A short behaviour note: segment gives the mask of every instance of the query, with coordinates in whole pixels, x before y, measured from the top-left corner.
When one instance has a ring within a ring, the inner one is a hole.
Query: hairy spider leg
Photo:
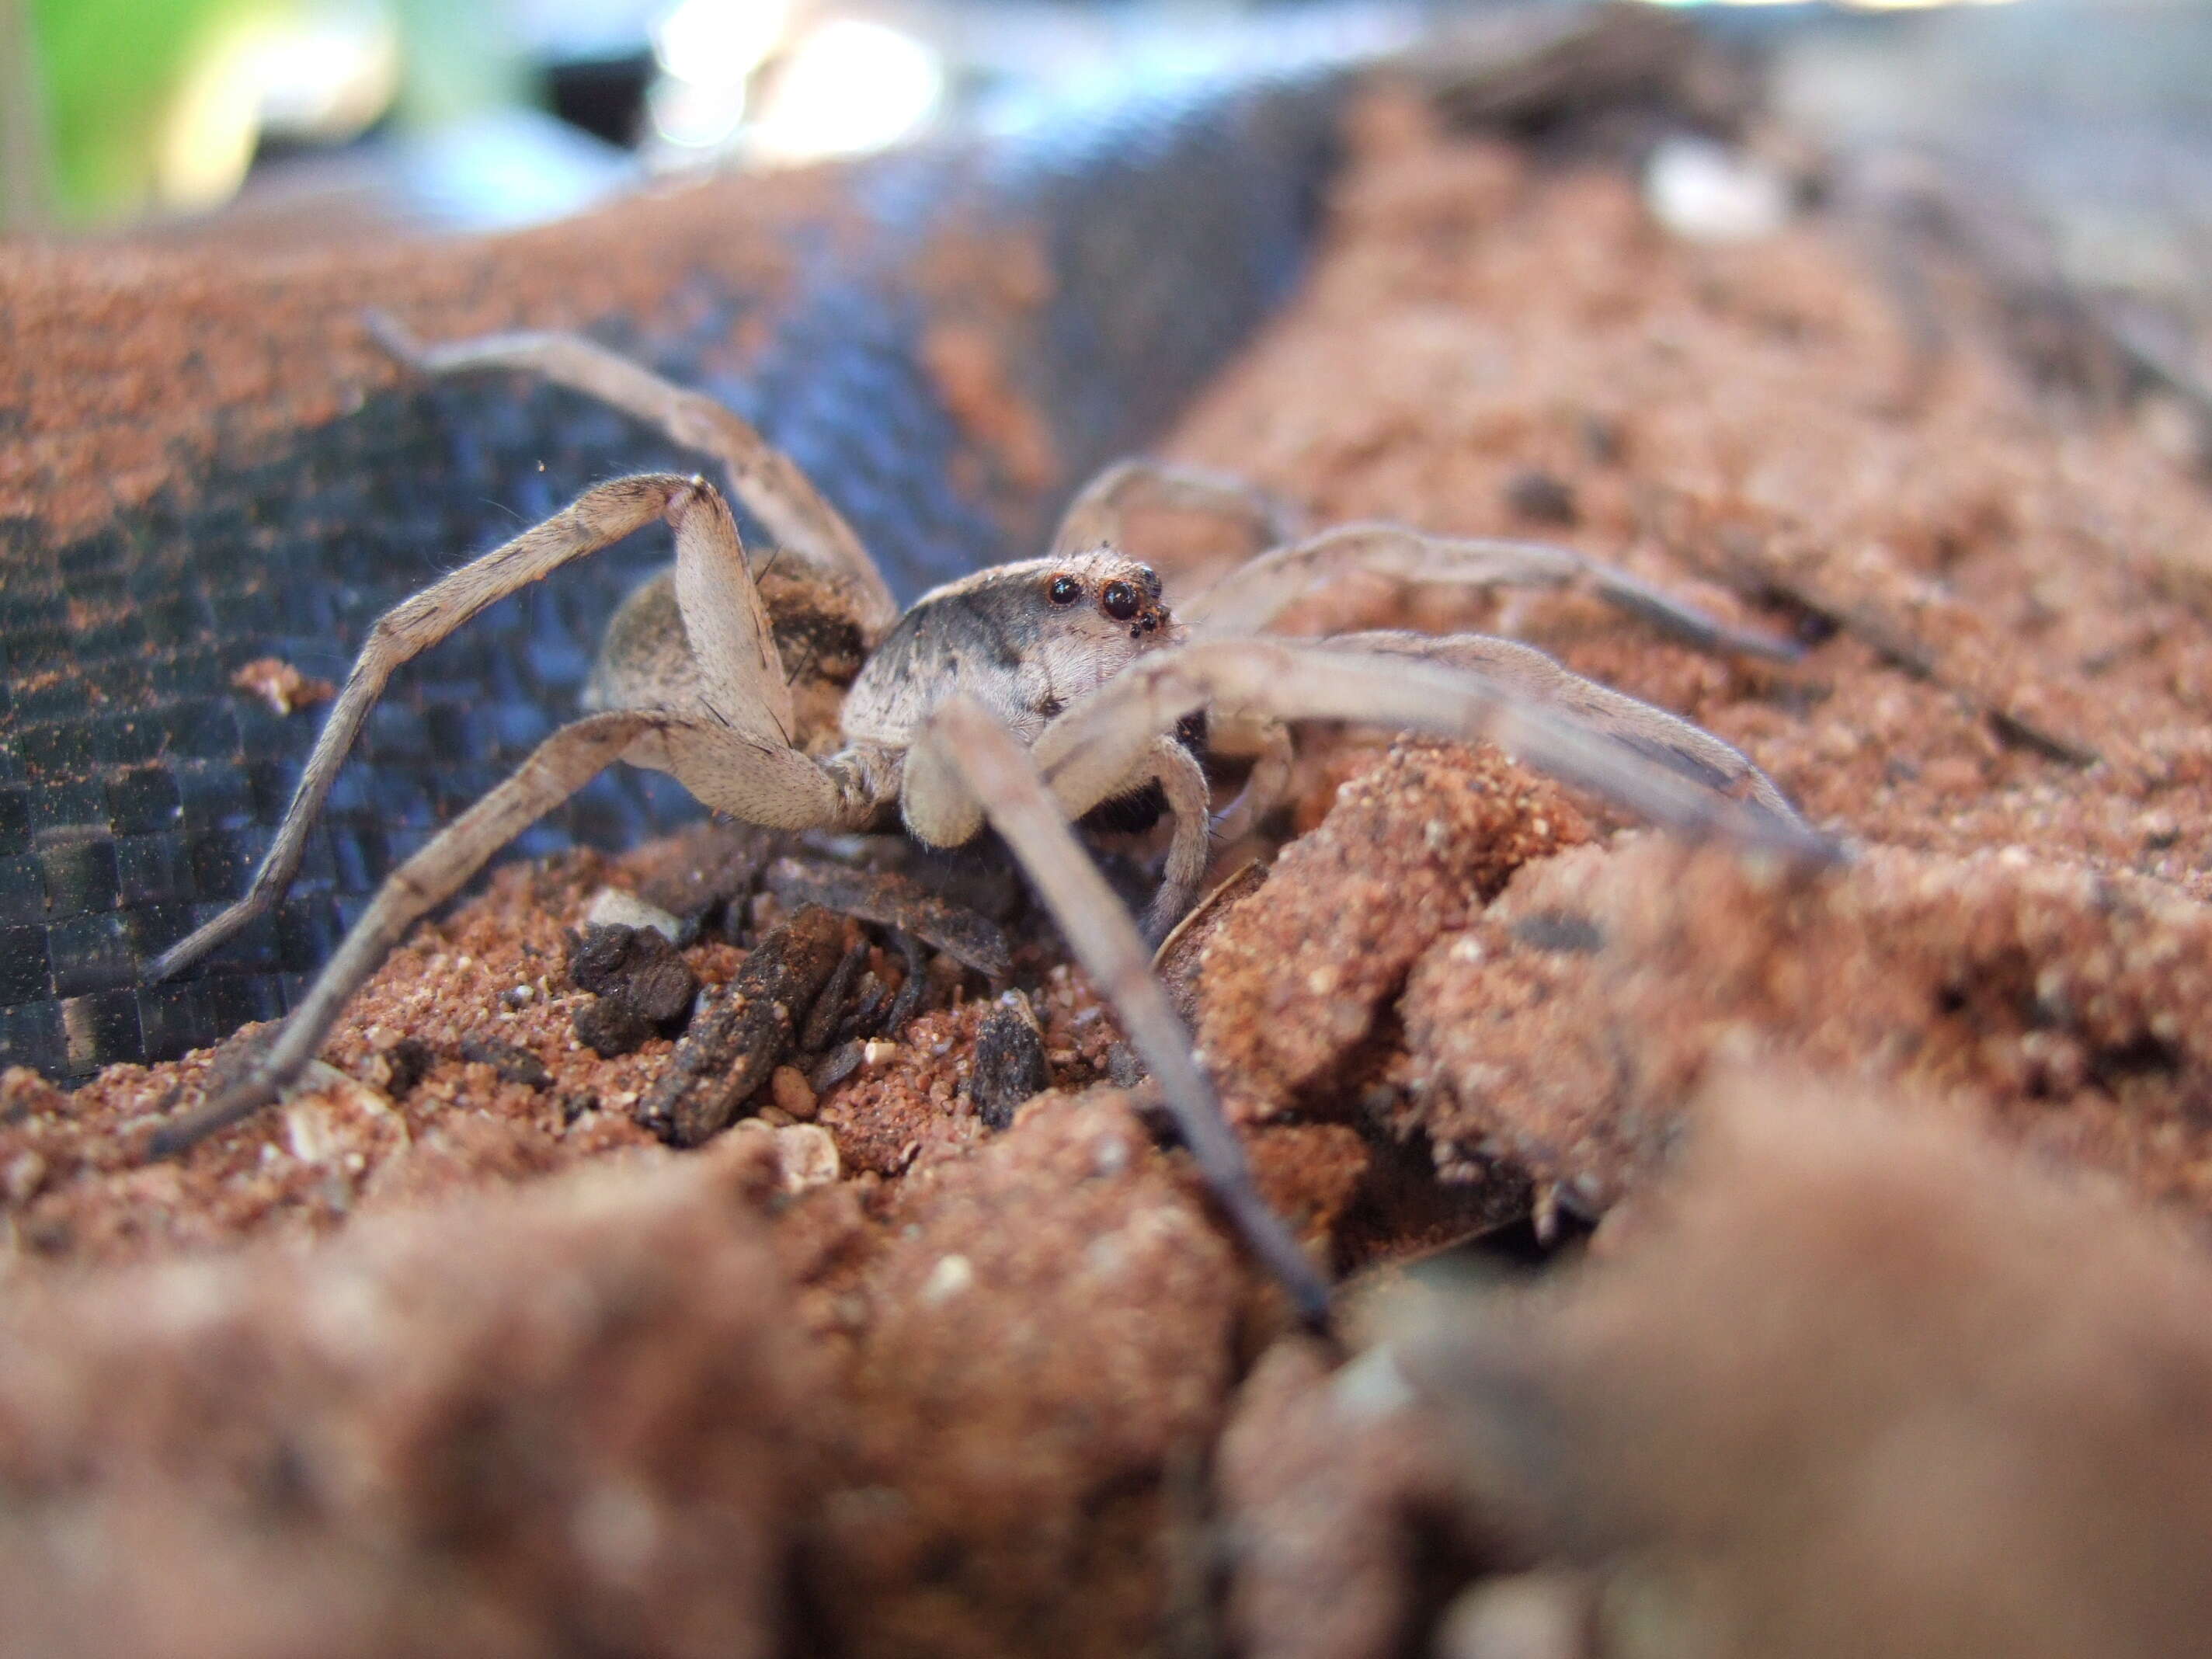
[[[1327,1328],[1330,1291],[1325,1279],[1257,1190],[1241,1142],[1227,1122],[1212,1085],[1193,1056],[1188,1039],[1129,917],[1073,833],[1064,811],[1017,739],[980,704],[963,696],[939,704],[909,753],[908,790],[926,794],[925,812],[956,796],[988,820],[1013,850],[1076,955],[1118,1014],[1125,1031],[1161,1087],[1163,1098],[1207,1185],[1254,1255],[1282,1283],[1303,1317],[1316,1328]]]
[[[1796,647],[1764,634],[1734,629],[1643,580],[1571,550],[1531,542],[1437,536],[1395,524],[1376,522],[1340,526],[1264,554],[1230,571],[1195,597],[1177,604],[1177,612],[1196,637],[1239,636],[1263,632],[1290,604],[1348,574],[1376,573],[1403,581],[1587,592],[1701,650],[1786,662],[1797,659]]]
[[[1650,821],[1689,836],[1718,836],[1803,865],[1826,865],[1841,856],[1838,844],[1806,824],[1768,779],[1742,755],[1686,721],[1573,675],[1533,648],[1476,636],[1366,635],[1319,641],[1265,638],[1206,640],[1146,657],[1048,726],[1034,744],[1034,761],[1057,799],[1083,799],[1125,775],[1153,738],[1200,707],[1279,720],[1329,720],[1494,741],[1539,769],[1603,795]]]
[[[673,441],[719,459],[725,469],[732,494],[762,523],[777,548],[851,583],[860,601],[862,626],[871,646],[895,623],[900,611],[884,576],[850,525],[798,466],[747,421],[709,396],[682,387],[578,334],[526,331],[495,334],[429,345],[416,341],[391,318],[373,313],[368,320],[371,331],[386,349],[420,372],[438,376],[493,369],[528,373],[598,399],[659,428]]]

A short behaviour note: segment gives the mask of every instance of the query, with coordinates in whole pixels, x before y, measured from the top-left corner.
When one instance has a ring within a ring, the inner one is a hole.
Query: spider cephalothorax
[[[1291,600],[1353,571],[1467,586],[1581,586],[1706,647],[1775,654],[1772,642],[1731,631],[1626,575],[1555,547],[1433,536],[1376,523],[1295,537],[1275,504],[1234,481],[1136,461],[1116,465],[1079,493],[1044,558],[993,568],[933,590],[902,613],[857,537],[793,464],[731,412],[571,336],[510,336],[422,350],[385,325],[386,343],[425,371],[525,368],[609,400],[722,461],[733,493],[769,531],[778,550],[750,564],[726,500],[705,479],[656,474],[616,480],[396,607],[376,623],[311,756],[285,821],[246,897],[162,957],[156,977],[193,961],[275,902],[297,868],[307,830],[392,670],[503,596],[659,520],[674,530],[675,564],[635,592],[611,622],[580,719],[548,738],[519,770],[393,872],[255,1067],[160,1139],[175,1148],[270,1099],[309,1062],[346,1000],[412,923],[456,891],[520,830],[616,760],[669,772],[710,808],[768,828],[855,831],[895,818],[927,846],[957,848],[996,828],[1117,1010],[1216,1191],[1255,1247],[1319,1317],[1325,1289],[1257,1195],[1131,924],[1072,834],[1071,824],[1173,822],[1147,931],[1163,933],[1194,899],[1213,835],[1240,833],[1282,794],[1290,770],[1289,722],[1318,719],[1496,738],[1529,761],[1678,830],[1725,834],[1793,859],[1832,853],[1744,755],[1677,717],[1572,674],[1529,647],[1483,636],[1386,633],[1290,641],[1264,631]],[[1144,500],[1217,515],[1274,546],[1170,611],[1158,573],[1119,550],[1123,513]],[[1238,798],[1216,813],[1199,750],[1206,747],[1251,763]]]

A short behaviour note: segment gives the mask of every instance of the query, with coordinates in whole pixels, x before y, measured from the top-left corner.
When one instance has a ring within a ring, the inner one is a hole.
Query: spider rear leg
[[[347,1002],[413,924],[460,889],[521,831],[582,787],[668,716],[642,710],[592,715],[561,729],[544,740],[514,773],[390,873],[301,1002],[287,1017],[272,1043],[245,1075],[188,1115],[160,1128],[148,1146],[149,1157],[174,1156],[276,1098],[311,1062]]]
[[[296,873],[312,825],[372,708],[396,669],[458,630],[489,605],[576,559],[605,549],[680,507],[698,488],[696,481],[671,475],[640,475],[598,486],[557,514],[394,606],[374,623],[349,675],[318,736],[279,829],[244,896],[157,957],[146,971],[149,983],[167,978],[207,954],[276,904]]]
[[[716,459],[726,471],[732,494],[764,526],[778,547],[849,582],[860,600],[862,623],[872,643],[890,628],[899,609],[882,574],[850,526],[798,465],[748,422],[709,396],[677,385],[586,337],[571,333],[524,331],[489,335],[430,345],[416,341],[391,318],[373,313],[368,323],[377,341],[400,360],[426,374],[453,374],[483,370],[526,372],[592,397],[657,427],[675,442]]]
[[[1585,591],[1701,650],[1781,661],[1795,660],[1799,652],[1785,641],[1730,626],[1647,582],[1568,549],[1525,541],[1441,537],[1388,522],[1341,526],[1263,555],[1237,568],[1176,609],[1195,637],[1218,637],[1261,633],[1293,602],[1353,573],[1373,573],[1406,582],[1431,582],[1474,586]]]
[[[938,707],[909,754],[909,768],[920,761],[921,789],[964,797],[963,807],[988,820],[1006,842],[1056,920],[1068,944],[1116,1012],[1127,1035],[1161,1088],[1166,1105],[1209,1188],[1255,1256],[1285,1286],[1303,1316],[1317,1328],[1328,1322],[1329,1291],[1325,1279],[1256,1189],[1242,1144],[1226,1121],[1212,1086],[1193,1057],[1189,1040],[1150,963],[1150,953],[1101,873],[1074,836],[1061,804],[1048,789],[1019,742],[975,701],[957,696]]]

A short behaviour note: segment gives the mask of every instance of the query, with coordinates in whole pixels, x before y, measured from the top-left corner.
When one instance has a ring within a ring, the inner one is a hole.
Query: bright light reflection
[[[374,5],[335,4],[316,9],[257,39],[254,71],[262,87],[260,115],[264,131],[330,142],[350,137],[367,128],[390,104],[397,91],[401,61],[398,24],[388,12]]]
[[[937,55],[920,41],[884,25],[842,18],[825,23],[798,40],[781,64],[746,132],[747,149],[761,159],[794,161],[859,154],[887,147],[917,131],[935,111],[945,92],[945,76]]]
[[[726,144],[738,129],[746,111],[747,92],[743,82],[729,86],[705,86],[669,76],[655,82],[647,91],[647,112],[653,132],[662,142],[680,150],[715,150]]]
[[[1868,11],[1894,11],[1925,9],[1957,5],[1981,7],[2017,3],[2017,0],[1828,0],[1830,4],[1838,9]],[[1738,6],[1796,5],[1803,3],[1803,0],[1647,0],[1647,3],[1679,9],[1708,4]]]
[[[725,88],[741,85],[781,42],[791,23],[791,0],[682,0],[653,30],[656,58],[667,75],[696,86]]]

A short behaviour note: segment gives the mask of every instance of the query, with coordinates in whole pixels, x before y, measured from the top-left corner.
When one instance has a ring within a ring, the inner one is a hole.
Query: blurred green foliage
[[[40,75],[51,169],[47,197],[62,219],[78,222],[112,218],[143,210],[171,192],[181,167],[190,173],[193,137],[179,129],[205,118],[196,107],[227,49],[254,28],[291,10],[290,0],[30,0],[29,15]]]

